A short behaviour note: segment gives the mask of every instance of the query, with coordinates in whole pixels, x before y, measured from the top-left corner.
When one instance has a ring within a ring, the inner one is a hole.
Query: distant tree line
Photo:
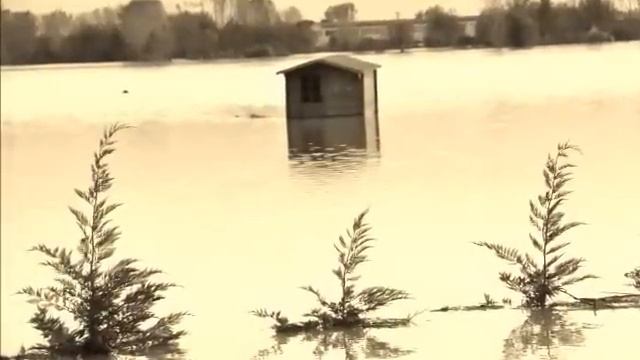
[[[465,47],[469,46],[492,47],[528,47],[538,45],[614,41],[640,40],[640,0],[631,0],[624,9],[614,6],[613,0],[578,0],[572,3],[560,2],[554,3],[550,0],[493,0],[476,18],[474,23],[471,17],[461,17],[439,6],[434,6],[416,13],[414,20],[402,19],[395,21],[389,21],[386,37],[362,37],[348,25],[355,20],[356,10],[352,2],[328,7],[323,23],[335,24],[337,29],[330,40],[329,49],[337,51],[380,51],[420,46],[431,47]],[[415,30],[424,25],[424,37],[420,39]]]
[[[428,29],[425,46],[441,46],[474,45],[493,47],[528,47],[538,45],[612,41],[640,40],[640,0],[635,6],[630,3],[626,10],[616,8],[611,0],[580,0],[574,3],[560,2],[555,4],[550,0],[531,1],[527,0],[510,0],[505,3],[498,1],[489,4],[480,14],[477,20],[474,39],[465,34],[454,13],[446,11],[437,6],[418,13],[415,17],[426,21]]]
[[[463,27],[459,21],[458,17],[451,11],[446,11],[440,6],[434,6],[424,11],[416,13],[416,19],[426,22],[426,35],[424,41],[424,45],[428,47],[455,46],[462,44],[465,36]]]
[[[159,0],[135,0],[122,7],[98,9],[88,13],[72,15],[60,10],[39,16],[29,12],[18,12],[2,9],[1,22],[1,64],[27,64],[73,62],[140,61],[162,61],[174,58],[205,59],[224,57],[257,57],[316,51],[317,34],[311,21],[303,21],[303,16],[297,8],[291,7],[279,12],[271,0],[247,0],[247,13],[243,21],[233,21],[220,26],[207,14],[179,9],[176,13],[168,14]],[[550,0],[509,0],[505,3],[497,0],[481,11],[476,23],[474,36],[465,30],[457,15],[438,6],[418,12],[415,19],[425,23],[425,36],[421,44],[429,47],[472,46],[503,47],[526,47],[538,45],[574,43],[594,41],[623,41],[640,39],[640,0],[632,0],[626,9],[616,8],[611,0],[578,0],[574,3],[554,2]],[[329,47],[333,50],[345,51],[399,49],[416,46],[414,36],[415,22],[400,20],[390,25],[388,40],[359,39],[345,26],[339,30]],[[322,23],[346,24],[355,21],[357,11],[352,2],[328,6]]]
[[[1,61],[4,65],[72,62],[143,61],[162,61],[174,58],[199,59],[210,59],[220,57],[269,56],[312,51],[316,41],[310,22],[303,21],[299,10],[291,6],[279,15],[271,1],[251,1],[253,13],[251,24],[229,23],[220,28],[208,14],[181,10],[173,14],[167,14],[161,2],[153,0],[138,0],[116,9],[106,8],[75,16],[60,10],[39,16],[29,12],[14,12],[3,8],[1,22]],[[264,11],[260,11],[260,6],[264,6]]]

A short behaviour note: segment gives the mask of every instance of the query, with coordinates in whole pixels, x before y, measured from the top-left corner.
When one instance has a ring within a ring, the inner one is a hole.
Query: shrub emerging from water
[[[340,236],[338,243],[333,245],[338,253],[338,267],[332,271],[339,282],[342,296],[338,302],[329,301],[316,289],[310,286],[304,287],[302,289],[314,294],[321,307],[311,311],[308,315],[316,318],[322,322],[330,321],[337,325],[359,323],[365,314],[386,306],[395,301],[409,299],[409,294],[405,291],[384,287],[370,287],[357,292],[355,288],[355,282],[361,278],[355,273],[358,266],[368,260],[366,251],[371,248],[374,240],[370,235],[371,227],[363,221],[369,210],[366,210],[355,218],[351,230],[347,230],[347,238]]]
[[[77,250],[80,256],[76,260],[71,250],[43,245],[36,246],[31,250],[43,254],[48,259],[41,264],[55,271],[57,276],[55,285],[40,289],[26,287],[18,293],[30,296],[29,302],[37,305],[37,311],[29,321],[42,335],[47,343],[35,345],[28,351],[29,355],[56,358],[62,357],[105,358],[112,355],[125,355],[134,356],[180,354],[178,341],[186,332],[173,330],[186,313],[177,313],[158,318],[151,310],[155,303],[164,298],[163,293],[176,285],[170,283],[154,282],[150,280],[152,276],[159,274],[160,270],[136,268],[134,259],[123,259],[110,268],[104,263],[114,255],[116,242],[121,234],[117,226],[112,225],[108,216],[122,204],[107,203],[106,193],[112,186],[113,181],[106,158],[115,151],[114,135],[127,127],[122,125],[115,125],[105,130],[91,166],[92,183],[86,191],[76,189],[75,193],[84,201],[90,210],[86,213],[71,207],[71,211],[81,232],[81,237]],[[50,314],[52,310],[72,316],[78,325],[73,331],[58,317]]]
[[[491,249],[500,258],[520,267],[520,274],[516,275],[506,272],[500,272],[500,279],[509,289],[522,293],[524,297],[523,305],[532,308],[543,308],[547,307],[547,302],[568,286],[596,276],[592,275],[575,275],[582,266],[584,259],[580,258],[573,258],[565,259],[562,250],[568,246],[569,242],[561,242],[559,237],[569,230],[584,224],[580,222],[563,222],[564,214],[560,209],[563,203],[567,201],[568,195],[572,192],[565,189],[567,183],[572,179],[570,169],[576,166],[564,161],[569,155],[569,151],[579,151],[579,147],[566,143],[557,145],[557,151],[554,157],[549,154],[543,173],[547,189],[544,194],[538,196],[537,203],[530,200],[530,222],[537,231],[538,235],[530,234],[530,241],[539,254],[541,263],[536,262],[531,254],[522,255],[517,249],[509,248],[498,244],[479,242],[474,244]]]
[[[416,314],[403,319],[380,319],[376,321],[367,321],[363,316],[399,300],[409,299],[409,294],[404,291],[380,286],[366,288],[360,291],[356,291],[356,282],[361,277],[355,274],[359,265],[368,260],[366,253],[372,246],[373,239],[370,235],[371,227],[363,221],[368,211],[365,211],[355,218],[351,229],[347,231],[347,237],[340,236],[338,243],[333,245],[338,253],[338,267],[332,271],[340,283],[341,296],[338,301],[329,301],[316,289],[310,286],[301,288],[315,295],[320,307],[314,309],[305,315],[316,320],[299,323],[292,323],[278,311],[270,311],[263,309],[252,311],[253,315],[263,318],[270,318],[276,322],[275,329],[279,332],[294,332],[310,330],[320,327],[324,328],[357,326],[372,327],[395,327],[409,324]]]
[[[486,293],[484,295],[484,301],[480,304],[483,306],[495,306],[497,303],[491,296],[490,294]]]
[[[625,274],[625,276],[633,281],[631,285],[635,287],[636,289],[640,290],[640,267],[637,267],[632,271]]]

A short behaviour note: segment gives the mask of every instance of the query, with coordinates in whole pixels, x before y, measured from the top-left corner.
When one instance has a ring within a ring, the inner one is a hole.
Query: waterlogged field
[[[597,47],[579,46],[548,47],[521,51],[417,51],[407,54],[362,55],[364,59],[379,63],[381,157],[367,160],[301,162],[288,160],[284,114],[284,82],[275,72],[308,58],[303,56],[262,61],[184,63],[153,67],[116,64],[1,68],[2,165],[1,170],[1,352],[6,355],[40,340],[27,322],[34,308],[14,293],[26,285],[46,286],[52,275],[37,265],[41,258],[25,250],[38,243],[74,247],[80,235],[66,206],[79,204],[72,189],[88,184],[91,155],[105,124],[122,121],[137,127],[119,134],[118,152],[110,159],[116,182],[109,199],[126,203],[113,216],[123,232],[115,258],[136,257],[145,265],[165,269],[163,277],[179,284],[157,308],[158,312],[191,311],[181,326],[190,332],[183,342],[191,359],[350,359],[398,357],[412,359],[638,359],[637,337],[640,311],[633,309],[530,314],[519,310],[423,313],[407,328],[308,334],[295,337],[274,337],[269,321],[252,317],[248,312],[260,306],[283,311],[293,320],[315,306],[313,297],[298,288],[312,284],[331,297],[339,294],[332,270],[337,259],[332,244],[362,209],[371,208],[368,218],[377,242],[360,270],[362,286],[385,285],[409,291],[413,297],[375,314],[391,318],[446,305],[472,305],[483,301],[483,293],[520,302],[519,296],[502,287],[497,274],[509,266],[472,242],[496,242],[530,251],[528,201],[545,189],[541,171],[548,152],[554,151],[557,142],[568,140],[581,146],[583,154],[572,158],[578,166],[566,207],[567,219],[589,223],[566,234],[568,255],[586,258],[585,271],[601,277],[575,285],[572,292],[583,297],[605,296],[609,292],[630,292],[623,274],[640,264],[640,161],[640,42]]]

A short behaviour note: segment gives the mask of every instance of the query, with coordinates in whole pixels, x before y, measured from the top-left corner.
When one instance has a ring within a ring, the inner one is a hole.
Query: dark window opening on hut
[[[307,103],[317,103],[322,102],[321,83],[320,77],[317,75],[310,75],[301,77],[301,90],[302,102]]]

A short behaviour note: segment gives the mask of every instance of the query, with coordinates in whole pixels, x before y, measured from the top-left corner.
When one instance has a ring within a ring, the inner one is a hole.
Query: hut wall
[[[363,116],[348,116],[346,117],[316,118],[299,119],[288,123],[288,135],[289,149],[294,152],[308,152],[314,148],[342,150],[346,148],[354,149],[365,149],[367,140]]]
[[[364,122],[366,137],[366,148],[372,150],[378,150],[378,121],[377,112],[376,85],[375,72],[371,71],[364,75],[363,81],[364,87]]]
[[[300,119],[309,118],[363,115],[363,95],[362,82],[358,74],[343,70],[321,65],[317,65],[295,71],[287,75],[287,118],[292,119]],[[302,102],[302,77],[310,75],[320,77],[322,101],[317,103]]]

